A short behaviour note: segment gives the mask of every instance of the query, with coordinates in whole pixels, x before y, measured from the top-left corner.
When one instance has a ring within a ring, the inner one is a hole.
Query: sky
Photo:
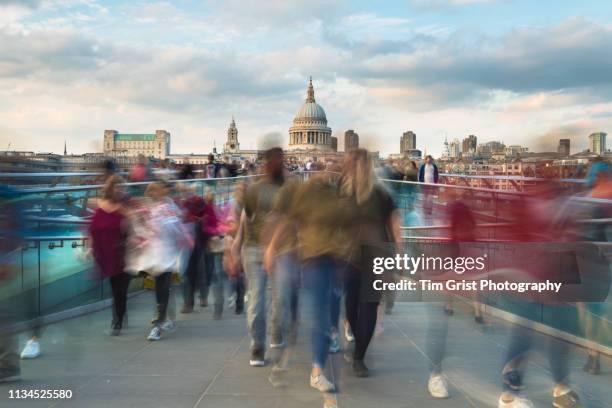
[[[157,128],[172,132],[172,153],[206,153],[223,145],[232,115],[236,120],[241,148],[255,149],[272,139],[286,145],[292,120],[306,97],[307,79],[312,76],[317,102],[325,109],[330,127],[342,147],[344,130],[355,129],[363,146],[386,154],[399,152],[399,139],[403,131],[412,130],[417,134],[417,147],[435,156],[440,155],[445,137],[450,141],[475,133],[480,143],[495,140],[527,146],[534,151],[555,151],[560,138],[571,138],[571,153],[586,150],[588,134],[598,131],[612,132],[612,5],[611,1],[527,0],[408,0],[397,1],[289,0],[118,1],[80,0],[0,0],[0,149],[61,152],[66,141],[69,153],[100,151],[105,128],[125,133],[153,133]]]

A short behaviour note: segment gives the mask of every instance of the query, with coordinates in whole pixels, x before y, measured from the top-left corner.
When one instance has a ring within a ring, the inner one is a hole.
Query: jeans
[[[291,252],[278,256],[275,261],[274,270],[272,274],[272,283],[273,295],[271,317],[271,333],[273,339],[287,340],[288,344],[295,345],[297,336],[298,314],[298,292],[300,284],[300,266],[296,254]]]
[[[131,279],[131,275],[123,272],[109,278],[113,296],[113,327],[117,326],[121,328],[123,324],[127,306],[127,295],[129,286]]]
[[[516,325],[512,329],[510,344],[506,356],[506,365],[511,364],[513,369],[509,370],[518,375],[513,376],[514,387],[510,387],[508,380],[504,375],[503,389],[507,392],[514,392],[512,388],[517,389],[516,385],[522,384],[523,373],[525,364],[522,364],[527,352],[530,350],[533,342],[534,330]],[[548,341],[548,355],[551,373],[555,384],[563,384],[567,385],[569,381],[569,375],[568,364],[570,347],[568,342],[550,337]],[[561,319],[567,319],[567,315],[564,315],[562,310],[556,310],[551,308],[554,317]]]
[[[242,251],[243,267],[247,281],[249,301],[247,311],[247,324],[251,338],[251,348],[257,348],[264,349],[266,344],[266,315],[267,303],[269,299],[267,292],[268,279],[263,267],[263,251],[261,247],[255,246],[245,246]]]
[[[338,285],[337,273],[338,271],[338,263],[333,257],[325,255],[307,260],[303,265],[303,277],[305,286],[308,290],[311,299],[312,317],[313,324],[311,337],[313,357],[312,360],[314,366],[324,368],[328,356],[332,323],[332,312],[336,307],[339,311],[339,302],[340,298],[334,293]]]
[[[426,334],[426,353],[430,361],[430,370],[431,374],[440,374],[442,370],[441,364],[445,354],[448,331],[448,315],[442,311],[442,303],[436,302],[429,305],[428,312],[428,324]]]

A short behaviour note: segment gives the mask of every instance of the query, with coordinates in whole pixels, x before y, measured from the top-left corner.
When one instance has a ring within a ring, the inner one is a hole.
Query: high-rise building
[[[344,137],[344,151],[347,152],[359,148],[359,138],[358,134],[353,131],[355,130],[350,129],[345,132]]]
[[[400,153],[403,153],[411,150],[415,150],[416,148],[416,134],[412,131],[405,131],[401,137],[400,142]]]
[[[170,153],[170,133],[164,130],[158,130],[153,134],[130,134],[120,133],[115,130],[104,130],[104,143],[103,150],[105,155],[110,156],[124,156],[131,157],[141,155],[164,160]]]
[[[467,138],[463,139],[462,144],[462,155],[466,157],[472,156],[475,154],[477,146],[477,137],[474,135],[469,135]]]
[[[331,138],[331,147],[334,152],[337,151],[338,143],[338,138],[333,136]]]
[[[461,156],[461,143],[458,139],[454,139],[448,146],[448,157],[452,159],[459,159]]]
[[[596,132],[589,135],[589,148],[590,152],[600,155],[606,151],[606,138],[607,134],[604,132]]]
[[[224,146],[224,153],[237,153],[240,149],[240,145],[238,141],[238,132],[234,118],[232,116],[232,120],[229,127],[227,131],[227,140]]]
[[[569,156],[570,152],[570,139],[561,139],[559,140],[558,153],[559,153],[564,156]]]

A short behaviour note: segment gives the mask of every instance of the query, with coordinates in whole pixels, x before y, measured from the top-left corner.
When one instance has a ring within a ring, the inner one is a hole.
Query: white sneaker
[[[152,341],[157,341],[161,339],[161,331],[159,327],[155,326],[156,327],[153,327],[150,333],[147,338],[147,340]]]
[[[534,407],[533,403],[529,400],[524,398],[522,398],[515,396],[513,400],[511,401],[504,401],[500,395],[500,397],[498,403],[498,408],[532,408]]]
[[[428,390],[431,396],[435,398],[445,399],[449,397],[448,385],[446,379],[440,374],[430,376],[428,383]]]
[[[272,336],[272,339],[270,343],[270,348],[271,348],[275,349],[284,347],[285,344],[284,341],[280,335],[274,335],[276,336]]]
[[[345,322],[344,325],[344,334],[347,341],[348,342],[352,342],[354,341],[354,337],[352,331],[348,322]]]
[[[33,339],[30,339],[26,344],[20,355],[21,359],[33,359],[39,356],[41,352],[40,351],[40,345],[38,341]]]
[[[167,332],[171,332],[175,330],[176,329],[176,325],[174,321],[170,320],[166,320],[161,326],[161,330]]]
[[[333,392],[335,388],[334,384],[329,381],[323,374],[320,374],[316,376],[310,376],[310,386],[324,393]]]

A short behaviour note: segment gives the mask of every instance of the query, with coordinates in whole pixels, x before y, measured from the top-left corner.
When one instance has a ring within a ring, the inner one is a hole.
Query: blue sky
[[[386,153],[398,152],[401,132],[412,129],[417,135],[417,145],[429,153],[440,154],[443,140],[478,135],[479,141],[502,140],[507,144],[524,144],[535,150],[555,150],[559,137],[571,137],[573,153],[586,148],[587,135],[595,130],[612,131],[612,4],[608,1],[412,0],[379,2],[331,0],[224,0],[159,2],[75,0],[0,0],[0,148],[60,152],[66,139],[70,152],[99,151],[104,128],[129,133],[142,133],[164,128],[172,133],[173,153],[205,152],[223,144],[228,123],[235,115],[242,147],[254,148],[270,138],[285,144],[293,117],[303,101],[308,76],[313,75],[317,101],[325,108],[331,128],[342,144],[342,132],[355,128],[366,147]]]

